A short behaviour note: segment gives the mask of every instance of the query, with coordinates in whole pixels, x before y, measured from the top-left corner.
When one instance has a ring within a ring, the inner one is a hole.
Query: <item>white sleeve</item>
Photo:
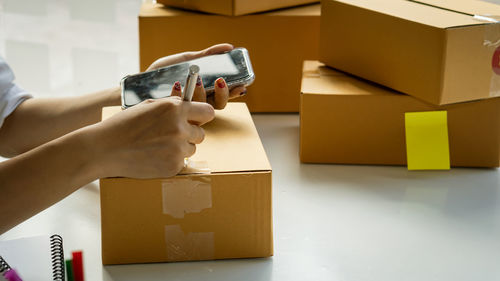
[[[32,97],[29,93],[19,87],[13,82],[15,78],[13,72],[3,59],[4,58],[0,57],[0,129],[3,124],[4,120],[24,101]]]

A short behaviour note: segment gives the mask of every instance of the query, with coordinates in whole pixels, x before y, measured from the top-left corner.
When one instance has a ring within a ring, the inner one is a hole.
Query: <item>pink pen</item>
[[[11,269],[3,273],[4,277],[7,281],[22,281],[22,280],[14,269]]]

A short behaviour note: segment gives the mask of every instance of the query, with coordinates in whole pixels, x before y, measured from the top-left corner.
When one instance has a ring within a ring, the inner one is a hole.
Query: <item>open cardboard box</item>
[[[217,111],[215,119],[204,126],[206,137],[203,143],[197,146],[197,153],[189,159],[190,165],[178,175],[170,178],[144,180],[125,178],[105,178],[100,180],[101,204],[102,252],[103,264],[116,264],[237,258],[266,257],[273,255],[272,216],[271,167],[246,105],[242,103],[229,103],[225,110]],[[121,110],[119,107],[103,110],[103,119]]]
[[[290,7],[317,2],[320,2],[317,0],[209,0],[211,1],[203,0],[158,0],[156,2],[169,6],[217,14],[232,16],[237,16],[254,13],[267,11],[277,9]]]
[[[167,8],[160,4],[143,3],[139,16],[140,58],[141,70],[145,70],[152,62],[161,57],[168,55],[186,51],[201,50],[215,44],[226,42],[230,43],[237,47],[244,47],[248,49],[256,77],[255,81],[248,89],[248,95],[235,101],[246,102],[251,112],[299,112],[299,102],[300,80],[303,60],[318,59],[319,41],[320,4],[316,4],[270,12],[237,17],[232,17],[191,12],[173,8]]]
[[[436,111],[447,111],[450,160],[452,166],[475,167],[500,167],[500,97],[472,102],[468,102],[444,106],[437,106],[426,103],[414,98],[357,78],[327,67],[317,61],[305,61],[302,82],[300,121],[300,158],[303,163],[315,163],[364,164],[406,165],[405,120],[405,112]]]
[[[500,18],[500,6],[487,2],[475,0],[455,0],[451,1],[433,0],[412,1],[400,0],[322,0],[322,7],[320,49],[320,61],[327,65],[386,86],[436,105],[448,104],[500,96],[500,23],[493,22]]]

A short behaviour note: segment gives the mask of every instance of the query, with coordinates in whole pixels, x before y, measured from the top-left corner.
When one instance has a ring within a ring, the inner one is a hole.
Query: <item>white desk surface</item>
[[[53,206],[1,236],[0,240],[47,233],[58,233],[63,236],[66,255],[72,250],[84,249],[85,273],[87,280],[287,280],[338,280],[351,281],[374,280],[393,281],[408,280],[500,280],[500,172],[496,169],[456,169],[434,172],[409,172],[403,167],[324,165],[299,164],[298,156],[299,126],[297,114],[262,114],[253,116],[273,167],[274,240],[275,254],[273,258],[133,265],[102,266],[100,247],[100,225],[99,188],[97,183],[90,184]]]

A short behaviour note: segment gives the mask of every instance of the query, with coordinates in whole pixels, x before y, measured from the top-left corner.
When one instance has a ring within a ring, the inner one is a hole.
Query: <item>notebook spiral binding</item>
[[[2,274],[6,271],[10,270],[11,269],[10,267],[4,259],[0,256],[0,274]]]
[[[51,235],[50,238],[51,259],[52,267],[53,281],[65,281],[65,276],[64,257],[63,244],[62,237],[58,235]]]

